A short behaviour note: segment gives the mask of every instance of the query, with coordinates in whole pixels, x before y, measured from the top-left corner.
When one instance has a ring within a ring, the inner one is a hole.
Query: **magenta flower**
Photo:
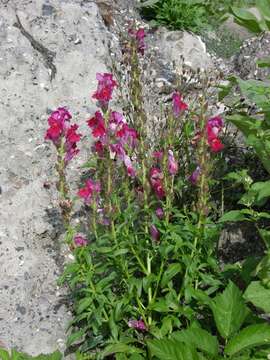
[[[74,238],[74,242],[77,247],[83,247],[87,245],[87,243],[88,243],[86,238],[78,234],[78,236],[77,234]]]
[[[136,173],[134,167],[133,169],[133,165],[129,156],[125,155],[124,158],[124,163],[126,167],[128,175],[131,177],[135,177]]]
[[[97,153],[99,157],[102,157],[104,152],[104,147],[103,143],[99,140],[95,142],[92,148],[93,151]]]
[[[136,145],[138,137],[138,134],[136,130],[132,128],[130,128],[127,124],[123,123],[121,127],[116,133],[116,137],[119,138],[122,144],[126,144],[130,146],[132,148],[134,148]]]
[[[131,328],[135,328],[134,329],[142,331],[146,331],[147,329],[147,328],[143,320],[131,320],[128,322],[128,326]]]
[[[173,106],[173,112],[176,117],[177,117],[184,111],[188,109],[188,105],[182,101],[182,97],[180,93],[176,91],[175,91],[172,96]]]
[[[110,100],[111,100],[113,91],[114,89],[117,85],[116,81],[113,79],[113,75],[109,73],[103,73],[105,74],[97,73],[96,78],[98,81],[98,86],[97,91],[93,94],[93,98],[98,100],[100,103],[102,107],[107,107]]]
[[[124,159],[126,155],[126,153],[122,144],[121,143],[117,143],[115,144],[111,144],[110,146],[111,152],[116,154],[117,158],[122,161],[124,161]]]
[[[176,175],[178,171],[178,164],[174,157],[173,153],[170,149],[168,152],[168,170],[171,176],[172,175]]]
[[[152,154],[154,158],[158,160],[159,161],[161,161],[163,157],[163,151],[159,150],[159,151],[152,152],[154,153]]]
[[[155,225],[151,225],[150,228],[150,234],[152,238],[155,242],[158,242],[160,238],[160,232],[158,230]]]
[[[99,138],[105,135],[106,133],[106,131],[104,119],[100,111],[95,112],[95,114],[96,115],[87,121],[88,126],[92,129],[92,133],[93,137],[98,138]]]
[[[90,204],[94,196],[96,199],[96,196],[99,194],[101,190],[101,186],[99,182],[95,182],[91,179],[88,179],[85,184],[86,185],[77,192],[78,196],[82,198],[86,204]]]
[[[188,179],[193,185],[196,185],[197,182],[201,173],[201,169],[200,166],[197,166],[193,173],[191,175]]]
[[[224,147],[224,146],[221,142],[218,136],[224,125],[222,118],[218,116],[217,116],[208,120],[206,127],[207,136],[207,140],[210,147],[213,152],[217,152],[221,151]]]
[[[109,118],[110,128],[112,132],[114,132],[118,129],[119,129],[120,126],[125,123],[123,116],[121,113],[114,111],[110,113],[110,120]]]
[[[69,121],[72,117],[70,113],[64,108],[59,107],[56,111],[53,111],[48,120],[49,128],[46,133],[45,138],[47,140],[51,140],[56,146],[59,145],[60,137],[64,134],[65,130],[69,127]]]
[[[65,161],[66,163],[70,161],[73,157],[79,153],[79,149],[77,147],[77,142],[79,142],[81,138],[82,135],[77,133],[78,126],[79,125],[75,124],[68,129],[66,134],[65,151],[66,149]]]
[[[137,48],[138,52],[143,56],[146,48],[145,40],[146,34],[144,29],[143,28],[139,28],[137,31],[133,29],[129,29],[129,35],[136,40],[137,44]]]
[[[150,170],[150,183],[156,195],[159,199],[161,199],[165,197],[165,191],[163,187],[163,175],[162,171],[159,168],[153,167]]]
[[[48,120],[49,128],[46,133],[45,138],[47,140],[51,140],[58,149],[59,149],[62,143],[61,139],[64,139],[65,163],[68,163],[75,155],[79,153],[79,149],[77,148],[77,144],[80,140],[82,135],[77,133],[78,125],[76,124],[70,125],[71,114],[64,108],[59,108],[51,114]]]
[[[155,212],[156,216],[160,219],[163,219],[164,215],[164,213],[163,209],[159,207],[160,208],[157,208]]]

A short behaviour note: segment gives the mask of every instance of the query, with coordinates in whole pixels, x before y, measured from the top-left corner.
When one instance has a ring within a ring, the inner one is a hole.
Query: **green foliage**
[[[234,16],[235,22],[242,26],[246,28],[253,33],[258,34],[264,31],[270,31],[270,4],[268,0],[256,0],[255,5],[259,13],[259,17],[257,17],[250,11],[244,8],[240,8],[233,5],[230,10],[232,15]]]
[[[248,1],[236,0],[225,0],[221,1],[215,0],[150,0],[143,0],[139,6],[143,15],[149,20],[151,20],[152,25],[164,25],[173,30],[185,30],[195,32],[195,33],[200,32],[204,29],[209,28],[210,23],[214,27],[221,24],[226,18],[231,5],[240,6],[245,5],[252,2]]]
[[[36,356],[31,356],[21,352],[15,351],[17,350],[12,349],[10,353],[9,351],[0,348],[0,360],[60,360],[64,357],[63,356],[59,351],[55,351],[54,353],[48,354],[43,354]]]
[[[152,25],[164,25],[172,29],[179,30],[183,30],[183,29],[192,31],[197,32],[201,29],[206,26],[207,22],[206,15],[206,9],[202,1],[198,0],[186,1],[188,0],[162,0],[158,1],[148,1],[141,4],[141,8],[143,13],[148,19],[152,19]]]

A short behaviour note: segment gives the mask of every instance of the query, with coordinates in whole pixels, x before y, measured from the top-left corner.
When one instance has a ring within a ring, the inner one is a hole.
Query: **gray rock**
[[[67,106],[75,116],[74,120],[81,125],[82,133],[86,127],[85,121],[96,107],[90,96],[96,86],[96,72],[106,70],[104,63],[107,56],[106,43],[108,35],[100,16],[96,5],[92,2],[85,2],[70,0],[52,0],[48,3],[41,0],[12,0],[1,6],[0,23],[0,108],[1,115],[0,130],[0,178],[1,190],[0,215],[0,341],[9,348],[14,347],[30,354],[48,353],[58,348],[62,349],[66,336],[65,332],[70,316],[63,301],[64,289],[58,289],[57,280],[62,268],[64,253],[60,249],[59,236],[62,230],[57,203],[54,163],[55,153],[50,144],[44,144],[44,134],[47,127],[47,109],[54,109],[59,106]],[[25,29],[46,48],[55,53],[54,62],[56,69],[55,79],[50,82],[50,71],[44,61],[44,57],[34,48],[26,37],[13,25],[15,21],[15,7]],[[83,145],[80,160],[73,162],[68,171],[75,183],[80,164],[86,160],[89,147],[89,137]],[[83,41],[79,46],[68,40],[74,34]],[[48,181],[53,185],[48,187],[43,185]]]
[[[182,68],[183,62],[194,70],[200,69],[203,70],[207,70],[213,67],[212,61],[209,55],[207,54],[205,45],[199,36],[189,33],[185,31],[168,31],[163,29],[157,32],[157,38],[158,36],[157,45],[159,48],[162,57],[166,59],[167,61],[175,63],[176,68]]]
[[[266,32],[261,35],[257,37],[254,37],[245,41],[239,52],[234,59],[234,69],[242,79],[256,79],[265,80],[269,77],[270,73],[270,68],[259,68],[257,65],[257,60],[265,58],[269,58],[270,48],[270,32]]]

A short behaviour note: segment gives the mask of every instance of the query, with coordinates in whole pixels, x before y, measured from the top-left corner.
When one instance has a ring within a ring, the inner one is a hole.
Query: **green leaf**
[[[243,296],[244,296],[245,300],[250,301],[252,304],[261,309],[266,313],[270,313],[270,289],[265,288],[261,283],[260,281],[253,281],[248,287],[245,292]]]
[[[219,222],[227,222],[242,221],[247,220],[246,216],[240,211],[242,210],[233,210],[224,214],[219,220]]]
[[[4,350],[5,349],[0,348],[0,359],[3,360],[10,360],[10,357],[8,351]]]
[[[180,263],[174,263],[169,265],[167,270],[164,273],[162,277],[161,284],[162,288],[163,287],[174,277],[180,272],[181,272],[182,268]]]
[[[127,249],[120,249],[114,252],[114,256],[124,255],[128,253],[130,251]]]
[[[250,31],[257,34],[261,33],[263,29],[262,29],[260,25],[260,21],[249,11],[245,9],[235,7],[231,7],[231,12],[234,17],[235,22],[242,26],[246,28]]]
[[[36,360],[61,360],[63,357],[62,353],[60,351],[56,351],[50,354],[42,354],[36,357],[33,358]]]
[[[245,304],[240,291],[234,283],[230,281],[223,293],[218,295],[214,298],[210,304],[214,317],[217,328],[222,337],[226,339],[238,331],[243,323],[248,313],[248,310]]]
[[[109,345],[108,345],[102,353],[102,356],[105,357],[109,355],[112,355],[116,353],[126,353],[128,354],[143,353],[143,350],[140,349],[133,346],[131,346],[125,343],[117,343]]]
[[[84,335],[84,330],[79,330],[81,331],[78,331],[74,333],[73,333],[69,336],[67,340],[66,345],[68,347],[75,343],[77,340],[82,339],[82,338]]]
[[[179,332],[175,332],[172,334],[172,338],[177,341],[182,342],[192,347],[196,347],[199,350],[203,351],[209,355],[214,357],[218,355],[218,342],[216,337],[211,335],[210,333],[203,329],[199,328],[191,328]]]
[[[245,349],[250,348],[261,345],[265,345],[270,343],[270,325],[266,324],[258,324],[252,325],[247,327],[240,331],[241,332],[229,341],[225,348],[225,353],[231,356]]]
[[[263,58],[258,60],[257,61],[257,66],[261,68],[268,67],[270,67],[270,58]]]
[[[79,314],[81,313],[91,305],[93,301],[92,298],[88,297],[83,299],[78,303],[78,306],[76,310],[77,310],[76,313]]]
[[[177,341],[169,339],[161,339],[159,340],[151,340],[147,341],[148,348],[152,356],[156,356],[158,359],[165,360],[199,360],[198,355],[195,350],[189,348],[186,344],[182,343],[178,343]]]

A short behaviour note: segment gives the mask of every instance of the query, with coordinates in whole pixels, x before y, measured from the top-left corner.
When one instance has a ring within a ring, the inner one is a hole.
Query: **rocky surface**
[[[108,34],[100,15],[97,5],[91,1],[61,0],[42,1],[16,0],[1,0],[0,5],[0,110],[1,114],[0,129],[0,276],[0,342],[8,347],[13,347],[31,354],[45,353],[64,347],[65,331],[70,315],[63,301],[63,290],[58,288],[56,283],[64,259],[59,240],[62,229],[57,204],[56,192],[53,179],[55,154],[51,146],[44,143],[44,133],[47,126],[47,118],[51,110],[59,106],[67,106],[73,114],[75,121],[82,125],[96,107],[89,97],[96,85],[95,77],[96,71],[104,71],[107,54],[106,41]],[[16,12],[27,34],[20,29],[15,14]],[[75,175],[78,163],[70,170]],[[81,161],[85,160],[83,155]]]
[[[239,75],[242,79],[252,79],[265,80],[269,77],[270,73],[269,67],[259,68],[256,62],[260,59],[269,59],[270,41],[270,32],[266,32],[262,34],[262,35],[248,39],[244,42],[239,52],[234,59],[234,69]]]

